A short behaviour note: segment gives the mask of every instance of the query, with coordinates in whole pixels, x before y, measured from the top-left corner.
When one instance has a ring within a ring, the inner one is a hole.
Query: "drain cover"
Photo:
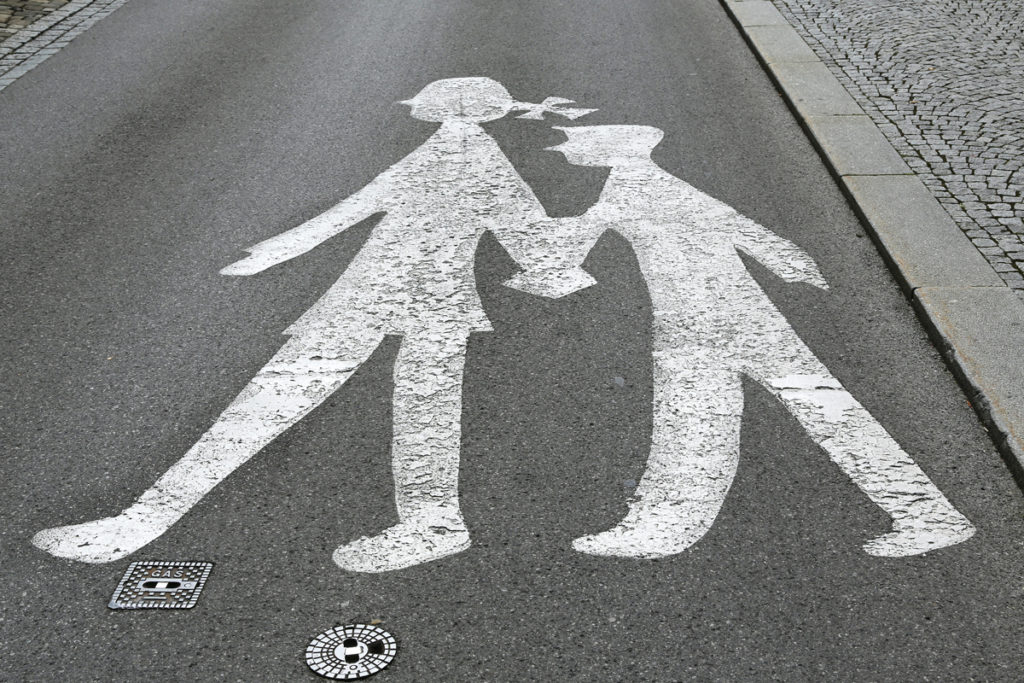
[[[137,609],[148,608],[187,609],[193,607],[214,565],[208,562],[185,562],[141,561],[131,563],[109,602],[110,609]]]
[[[320,634],[311,641],[306,651],[306,662],[313,671],[326,678],[345,680],[359,679],[375,674],[390,664],[397,652],[397,643],[392,635],[376,626],[360,624],[352,624],[337,627]]]

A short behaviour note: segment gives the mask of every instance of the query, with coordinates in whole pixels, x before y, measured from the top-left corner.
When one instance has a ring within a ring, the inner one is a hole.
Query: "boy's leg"
[[[698,351],[678,349],[654,354],[654,421],[650,457],[627,515],[618,525],[607,531],[574,540],[573,547],[579,551],[597,555],[654,558],[676,554],[696,543],[711,527],[726,497],[738,466],[743,396],[739,377],[734,371],[716,366]]]
[[[467,339],[466,332],[459,331],[446,338],[436,335],[407,335],[403,340],[394,366],[394,377],[392,461],[399,523],[372,537],[366,537],[338,547],[333,558],[340,567],[353,571],[380,572],[400,569],[453,554],[469,547],[470,538],[459,508],[458,485],[461,437],[462,389]]]
[[[869,554],[881,556],[909,556],[960,543],[973,535],[976,529],[944,496],[925,473],[857,400],[849,394],[804,344],[798,339],[783,352],[790,352],[785,360],[777,365],[786,369],[771,377],[765,377],[763,368],[756,371],[761,383],[780,399],[813,439],[870,499],[893,518],[893,531],[865,543],[864,548]]]
[[[346,337],[342,349],[334,341],[329,352],[319,340],[289,340],[258,373],[196,444],[132,505],[116,516],[75,525],[44,530],[34,535],[33,544],[54,555],[92,563],[110,562],[130,554],[161,535],[219,483],[340,387],[381,342],[382,336],[361,331]]]

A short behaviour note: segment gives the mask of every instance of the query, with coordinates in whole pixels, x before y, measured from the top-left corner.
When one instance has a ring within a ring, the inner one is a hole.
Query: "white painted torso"
[[[543,217],[543,208],[496,143],[480,126],[470,123],[444,123],[422,146],[380,175],[364,191],[376,211],[386,212],[344,273],[325,295],[285,331],[290,335],[343,333],[353,325],[370,327],[384,333],[400,334],[437,329],[492,330],[477,294],[473,271],[475,250],[482,232],[495,220],[516,225]]]
[[[771,340],[792,339],[792,328],[746,269],[737,250],[759,236],[751,236],[750,225],[765,230],[726,205],[651,164],[636,172],[612,173],[598,203],[587,215],[597,217],[605,229],[615,229],[631,242],[649,289],[654,317],[654,333],[661,347],[705,349],[732,365],[745,366],[755,359],[766,361],[775,355]],[[796,247],[772,234],[772,238],[798,252]]]

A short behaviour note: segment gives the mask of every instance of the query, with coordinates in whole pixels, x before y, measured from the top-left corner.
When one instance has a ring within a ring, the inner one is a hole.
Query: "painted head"
[[[490,78],[482,77],[444,79],[432,82],[420,91],[414,98],[400,102],[412,107],[410,115],[417,119],[434,122],[458,121],[480,123],[500,119],[510,112],[516,103],[504,86]]]
[[[570,164],[584,166],[615,167],[649,161],[652,150],[657,146],[664,136],[663,131],[655,127],[634,125],[607,125],[595,126],[553,127],[567,135],[569,140],[546,150],[562,152]]]

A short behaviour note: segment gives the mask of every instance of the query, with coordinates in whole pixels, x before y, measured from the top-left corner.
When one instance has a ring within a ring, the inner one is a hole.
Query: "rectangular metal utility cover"
[[[131,563],[109,602],[110,609],[141,609],[146,608],[187,609],[193,607],[213,567],[213,562],[196,562],[140,561]]]

